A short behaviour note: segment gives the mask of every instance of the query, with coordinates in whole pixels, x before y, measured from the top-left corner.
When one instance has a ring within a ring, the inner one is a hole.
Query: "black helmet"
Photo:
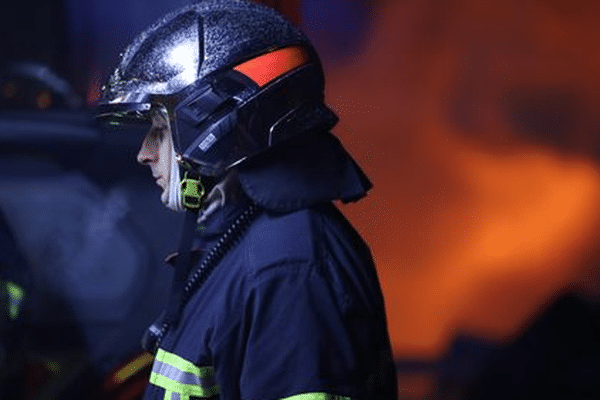
[[[329,130],[338,120],[323,104],[324,76],[318,56],[307,38],[286,19],[275,11],[259,4],[240,0],[206,0],[185,7],[169,14],[138,36],[123,54],[119,65],[104,88],[98,109],[98,118],[113,124],[128,120],[148,120],[150,111],[157,108],[168,113],[173,126],[175,152],[185,160],[193,164],[201,175],[218,176],[233,165],[299,133],[318,128]]]

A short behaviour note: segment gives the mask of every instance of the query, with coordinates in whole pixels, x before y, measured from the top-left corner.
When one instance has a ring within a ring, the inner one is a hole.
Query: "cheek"
[[[159,150],[159,162],[163,171],[163,175],[167,177],[170,170],[172,154],[172,145],[170,139],[164,139],[160,145]]]

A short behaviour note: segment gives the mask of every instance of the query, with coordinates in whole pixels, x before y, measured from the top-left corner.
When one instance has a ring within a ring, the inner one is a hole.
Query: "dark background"
[[[384,291],[402,398],[593,398],[599,396],[599,286],[600,170],[599,111],[600,101],[600,8],[595,1],[523,0],[486,1],[466,0],[283,0],[266,2],[290,16],[308,34],[322,56],[327,77],[327,102],[342,119],[335,132],[373,180],[375,187],[365,201],[341,208],[371,245]],[[148,173],[132,161],[141,136],[99,131],[88,115],[123,48],[147,25],[187,1],[13,1],[0,16],[0,62],[2,67],[0,125],[0,201],[14,245],[2,244],[4,254],[21,253],[25,264],[1,266],[29,284],[28,323],[18,334],[26,342],[3,347],[24,347],[23,366],[7,372],[3,390],[18,390],[6,398],[81,398],[84,390],[112,397],[102,385],[113,370],[137,354],[140,334],[161,310],[171,273],[160,261],[177,244],[179,217],[164,209]],[[73,91],[52,89],[30,74],[45,67],[69,84]],[[22,61],[36,68],[14,69]]]

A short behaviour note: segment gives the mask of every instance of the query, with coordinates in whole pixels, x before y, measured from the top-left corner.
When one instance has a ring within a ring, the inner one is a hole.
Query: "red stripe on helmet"
[[[232,69],[242,73],[250,78],[262,87],[273,80],[282,75],[306,63],[309,59],[308,52],[302,47],[298,46],[294,46],[276,50],[252,59],[241,64]]]

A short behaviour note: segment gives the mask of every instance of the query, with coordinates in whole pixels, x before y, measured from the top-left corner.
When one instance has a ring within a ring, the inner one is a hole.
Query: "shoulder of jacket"
[[[311,208],[283,214],[266,213],[259,217],[250,228],[244,241],[244,249],[248,272],[252,274],[257,273],[262,269],[271,266],[304,263],[313,263],[319,259],[321,252],[321,222],[322,216]]]

